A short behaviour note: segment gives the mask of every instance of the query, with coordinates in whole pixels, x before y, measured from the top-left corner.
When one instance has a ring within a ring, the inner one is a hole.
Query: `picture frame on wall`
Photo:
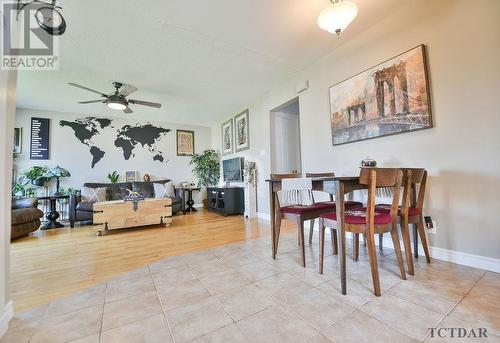
[[[136,171],[125,171],[125,182],[139,181],[138,180],[138,172]]]
[[[13,151],[14,154],[20,154],[22,151],[22,128],[20,127],[16,128],[14,128],[14,132]]]
[[[425,46],[422,44],[336,84],[330,87],[330,118],[332,133],[332,142],[333,146],[396,134],[416,131],[433,127],[427,62]]]
[[[194,131],[184,130],[176,130],[177,156],[192,156],[194,153]]]
[[[249,110],[247,109],[234,117],[235,135],[235,150],[238,152],[246,150],[250,148],[249,125]]]
[[[228,155],[233,153],[234,152],[233,143],[234,143],[233,138],[233,120],[232,118],[222,124],[221,127],[222,149],[222,155]]]

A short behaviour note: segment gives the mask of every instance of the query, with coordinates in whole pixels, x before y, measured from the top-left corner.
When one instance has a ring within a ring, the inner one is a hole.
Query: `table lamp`
[[[59,166],[56,166],[56,167],[49,170],[42,176],[49,179],[52,178],[56,178],[56,191],[55,195],[60,195],[59,189],[60,187],[60,177],[70,177],[71,175],[69,171]]]

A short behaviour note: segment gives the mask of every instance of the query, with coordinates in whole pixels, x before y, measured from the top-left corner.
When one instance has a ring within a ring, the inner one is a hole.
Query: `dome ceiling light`
[[[356,4],[351,1],[345,0],[330,0],[332,4],[323,10],[320,14],[317,21],[319,27],[333,34],[337,34],[338,37],[355,18],[358,12],[358,8]]]

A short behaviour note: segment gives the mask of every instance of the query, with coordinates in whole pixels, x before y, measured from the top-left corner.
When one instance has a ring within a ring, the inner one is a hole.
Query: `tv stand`
[[[207,187],[208,207],[209,211],[218,213],[224,215],[224,216],[236,214],[244,214],[244,188],[240,187]]]

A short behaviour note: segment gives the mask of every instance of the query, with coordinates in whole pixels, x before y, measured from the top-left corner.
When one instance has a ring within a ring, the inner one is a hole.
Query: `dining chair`
[[[343,219],[345,231],[352,233],[359,238],[359,234],[366,234],[369,260],[375,296],[381,296],[379,275],[378,271],[377,256],[375,245],[375,234],[390,232],[391,234],[402,279],[406,279],[404,264],[402,255],[397,227],[398,219],[397,213],[402,180],[402,171],[397,168],[361,168],[359,179],[359,184],[368,186],[368,190],[367,207],[345,210]],[[331,228],[336,226],[337,222],[337,212],[331,213],[320,215],[320,247],[319,270],[320,274],[323,274],[325,227]],[[375,212],[376,187],[393,188],[393,199],[391,208],[389,213]],[[345,271],[341,269],[344,274]]]
[[[306,177],[309,178],[332,177],[336,177],[334,172],[327,172],[325,173],[306,173]],[[346,200],[344,204],[345,209],[349,209],[355,207],[359,207],[363,206],[363,203],[356,201]],[[330,198],[329,201],[321,201],[316,203],[329,204],[335,212],[335,206],[336,206],[335,202],[331,193],[327,193]],[[315,219],[310,220],[309,244],[312,244],[313,234],[314,229]],[[333,234],[333,229],[331,229],[332,237],[332,247],[335,254],[337,254],[337,236]],[[315,191],[318,192],[326,193],[321,191]]]
[[[427,173],[425,169],[419,168],[401,168],[403,173],[403,195],[402,204],[398,209],[398,217],[402,234],[409,274],[414,276],[414,267],[412,255],[409,228],[409,224],[413,224],[414,230],[413,238],[414,240],[414,248],[415,258],[418,258],[418,235],[420,237],[427,263],[431,263],[431,260],[424,226],[423,213],[423,206],[427,177]],[[390,212],[391,204],[377,204],[374,209],[378,212],[382,212],[386,213]],[[418,184],[418,196],[415,197],[417,188]]]
[[[312,203],[307,205],[302,205],[299,200],[294,204],[286,204],[281,201],[279,195],[277,200],[278,214],[276,220],[276,234],[275,251],[277,252],[282,219],[295,220],[298,227],[298,240],[300,249],[302,266],[305,267],[305,255],[304,232],[304,222],[318,217],[322,214],[333,211],[331,204],[319,203],[314,203],[314,199],[312,196],[312,182],[309,190],[311,195]],[[302,178],[300,174],[271,174],[271,179],[282,180],[282,193],[283,191],[283,179],[310,180],[310,178]]]

